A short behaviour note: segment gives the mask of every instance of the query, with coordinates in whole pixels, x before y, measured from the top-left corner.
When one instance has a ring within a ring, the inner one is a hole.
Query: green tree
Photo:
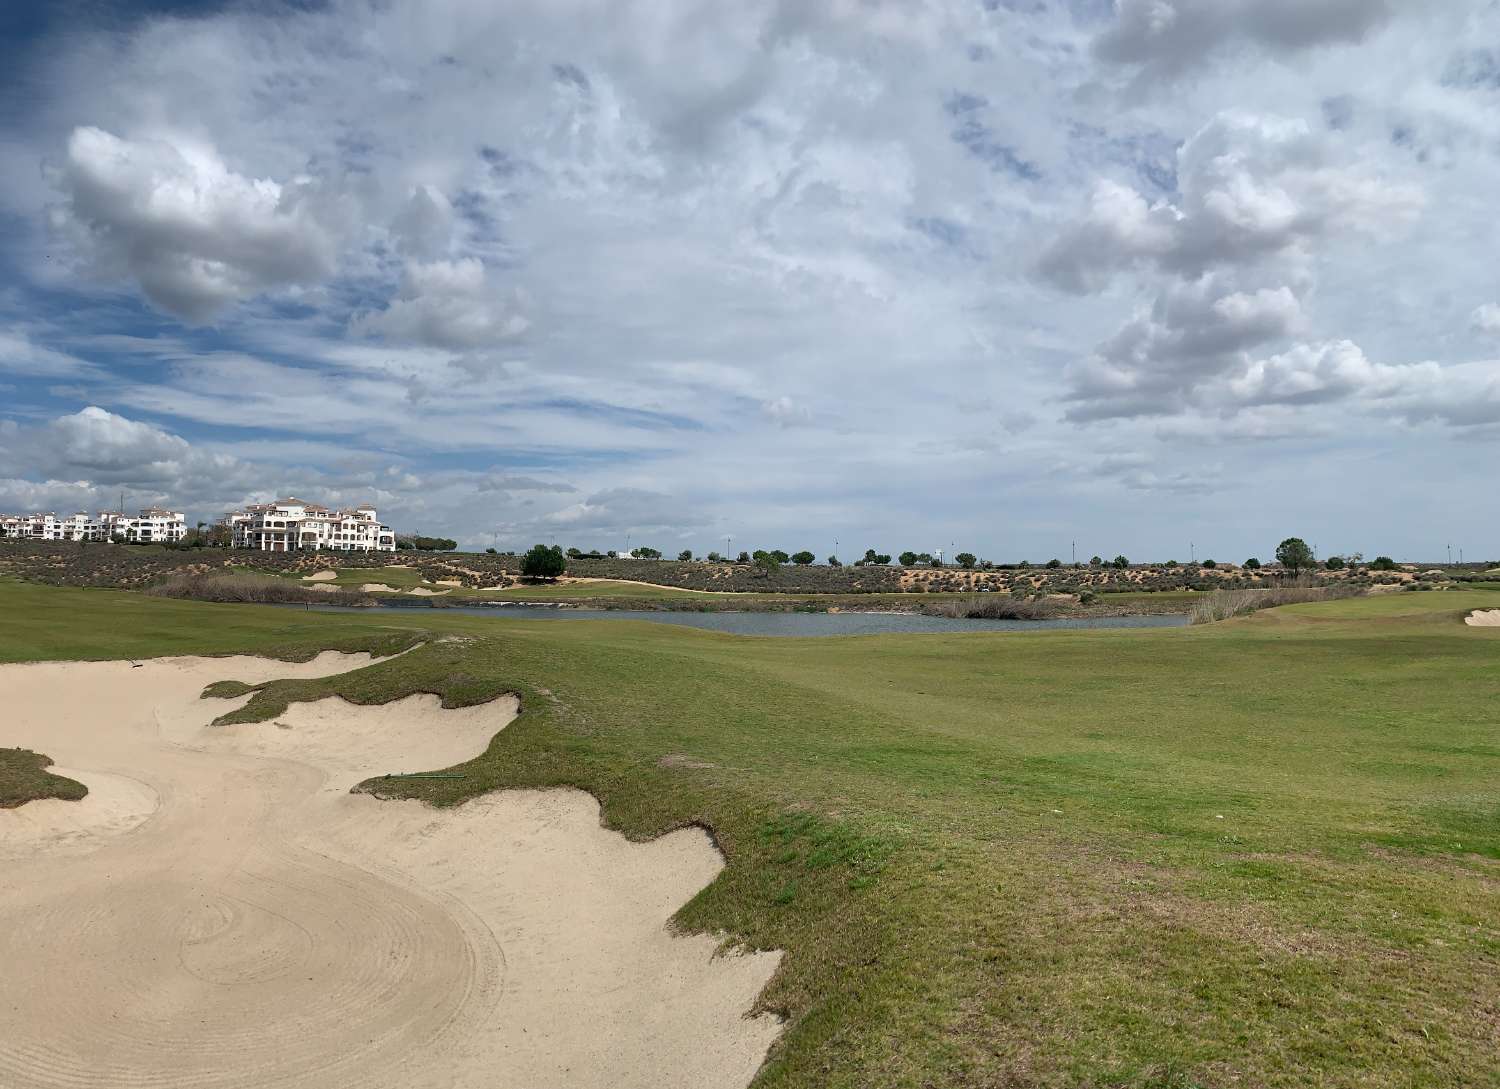
[[[693,558],[693,554],[691,550],[685,549],[679,553],[677,557],[679,561],[691,561]]]
[[[967,570],[972,570],[975,566],[977,562],[977,558],[974,554],[966,552],[961,552],[954,557],[959,566]]]
[[[916,566],[918,562],[919,558],[918,554],[909,550],[901,552],[897,558],[901,566],[906,567]]]
[[[1344,570],[1348,565],[1343,557],[1335,555],[1330,557],[1326,560],[1324,565],[1327,570],[1334,571]]]
[[[542,544],[536,544],[523,556],[521,564],[521,574],[528,578],[552,580],[563,574],[566,569],[566,558],[562,549],[558,546],[549,546]]]
[[[584,554],[577,547],[571,547],[567,549],[565,554],[568,558],[575,559],[581,558]]]
[[[815,563],[815,555],[810,551],[802,550],[790,556],[791,562],[799,566],[807,566]]]
[[[641,559],[660,559],[662,555],[661,551],[650,547],[642,546],[632,550],[631,554],[634,558]]]
[[[751,557],[749,553],[742,550],[736,558],[735,562],[738,564],[747,565],[751,563]]]
[[[827,565],[832,568],[839,568],[843,566],[836,555],[830,555],[827,559]]]
[[[1114,568],[1123,570],[1130,566],[1129,560],[1123,555],[1117,555],[1111,563]]]
[[[781,562],[774,551],[757,550],[751,555],[755,566],[761,573],[768,576],[775,573],[780,568]]]
[[[1311,549],[1301,538],[1286,538],[1276,549],[1275,557],[1285,571],[1295,577],[1304,570],[1314,566],[1315,560]]]
[[[1201,566],[1207,569],[1215,569],[1217,566],[1216,561],[1210,558],[1203,560]]]
[[[1099,555],[1094,555],[1089,561],[1089,567],[1098,568],[1104,566],[1104,560]]]
[[[725,558],[716,551],[711,551],[706,555],[706,560],[711,563],[719,563],[724,562]]]
[[[1053,558],[1046,563],[1046,569],[1056,570],[1062,568],[1062,562],[1058,558]]]
[[[777,549],[769,550],[769,554],[776,560],[778,564],[785,564],[790,562],[791,558],[789,554],[783,550]]]
[[[1379,555],[1371,562],[1370,567],[1372,570],[1383,571],[1392,571],[1396,569],[1397,565],[1393,559],[1389,556]]]
[[[1243,565],[1246,569],[1254,571],[1259,570],[1262,566],[1261,562],[1255,557],[1251,557],[1245,561]]]

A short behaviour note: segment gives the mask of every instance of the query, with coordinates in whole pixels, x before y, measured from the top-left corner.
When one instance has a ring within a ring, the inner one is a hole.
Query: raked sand
[[[744,1016],[778,962],[773,954],[716,956],[713,938],[672,936],[666,922],[723,864],[705,833],[690,829],[637,845],[601,827],[595,800],[578,791],[497,792],[448,811],[348,794],[349,786],[376,773],[446,767],[480,752],[515,712],[509,701],[445,712],[427,695],[366,709],[335,699],[296,705],[274,723],[208,728],[208,721],[239,702],[197,698],[211,680],[323,675],[365,664],[362,656],[327,654],[301,666],[244,658],[0,666],[0,744],[44,751],[91,792],[82,802],[40,801],[0,813],[0,1087],[63,1087],[465,1089],[484,1087],[739,1087],[750,1080],[780,1028],[774,1018]]]
[[[1481,610],[1470,613],[1464,621],[1468,626],[1483,627],[1500,627],[1500,610]]]

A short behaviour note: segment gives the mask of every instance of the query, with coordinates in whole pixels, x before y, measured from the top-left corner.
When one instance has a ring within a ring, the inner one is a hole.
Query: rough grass
[[[600,797],[606,822],[639,839],[696,821],[710,828],[730,860],[722,876],[678,913],[676,925],[788,953],[761,1003],[789,1018],[786,1033],[756,1084],[763,1087],[1289,1087],[1405,1089],[1494,1085],[1500,990],[1500,632],[1464,627],[1460,617],[1492,596],[1479,592],[1410,594],[1292,606],[1202,628],[809,639],[749,639],[643,623],[548,623],[446,614],[320,614],[140,598],[132,595],[0,585],[0,658],[57,656],[57,646],[172,653],[194,638],[222,653],[228,623],[244,649],[283,650],[425,632],[426,644],[400,658],[337,677],[263,684],[233,719],[274,717],[289,702],[335,694],[373,704],[423,690],[460,705],[518,692],[523,714],[455,779],[370,783],[366,789],[452,805],[476,792],[510,786],[576,785]],[[36,617],[73,627],[38,649]]]
[[[1253,614],[1261,609],[1362,596],[1365,592],[1363,588],[1345,585],[1315,585],[1309,581],[1263,589],[1221,589],[1198,597],[1189,613],[1191,625],[1212,623]]]
[[[78,801],[87,795],[87,789],[83,784],[47,771],[53,762],[48,756],[25,749],[0,748],[0,809],[15,808],[34,800],[50,798]]]
[[[367,603],[369,599],[357,591],[344,590],[322,591],[314,589],[309,585],[274,576],[251,573],[185,573],[172,575],[147,588],[146,593],[154,596],[224,603],[295,604],[309,603],[343,605],[359,605]]]
[[[1066,611],[1058,602],[1046,599],[1015,597],[999,594],[973,594],[950,600],[924,605],[922,612],[928,615],[960,619],[991,619],[1036,620],[1052,619],[1064,615]]]

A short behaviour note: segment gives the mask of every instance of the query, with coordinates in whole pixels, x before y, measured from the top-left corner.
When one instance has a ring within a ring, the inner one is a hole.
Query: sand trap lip
[[[0,719],[0,744],[39,744],[92,790],[73,813],[116,792],[117,822],[85,821],[68,836],[15,833],[0,890],[0,959],[19,999],[0,1003],[0,1084],[9,1089],[93,1085],[166,1085],[204,1089],[364,1087],[745,1086],[780,1029],[774,1019],[743,1017],[776,966],[776,955],[716,957],[713,938],[671,936],[666,920],[723,866],[706,834],[693,828],[637,845],[601,827],[597,802],[579,791],[501,791],[448,811],[348,794],[348,786],[374,774],[445,767],[478,753],[515,713],[514,700],[446,711],[429,695],[366,708],[335,699],[295,704],[273,723],[207,727],[229,701],[196,699],[209,681],[319,675],[367,662],[367,656],[323,655],[300,665],[249,659],[157,659],[133,670],[129,663],[52,663],[0,667],[9,714]]]
[[[1465,623],[1469,626],[1478,627],[1500,627],[1500,610],[1476,610],[1468,615],[1465,619]]]

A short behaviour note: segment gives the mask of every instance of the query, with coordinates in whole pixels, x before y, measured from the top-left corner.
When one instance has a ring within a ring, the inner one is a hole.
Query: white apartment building
[[[396,551],[395,531],[379,522],[374,506],[335,510],[292,497],[265,504],[253,505],[226,515],[224,521],[231,529],[233,547],[278,552],[305,550]]]
[[[0,537],[60,541],[108,541],[120,538],[133,543],[179,542],[185,538],[187,530],[184,513],[148,507],[132,517],[116,511],[101,512],[92,518],[86,511],[60,517],[53,512],[0,516]]]

